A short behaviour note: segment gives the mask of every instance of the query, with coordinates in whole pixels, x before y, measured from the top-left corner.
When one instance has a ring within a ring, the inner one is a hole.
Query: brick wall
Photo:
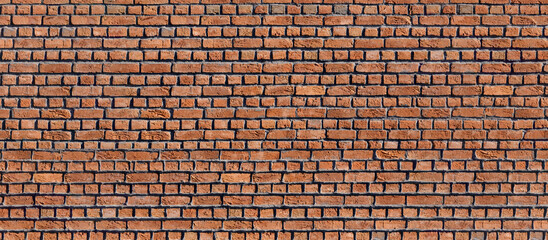
[[[5,239],[302,239],[509,239],[542,239],[548,227],[547,215],[548,103],[548,1],[539,0],[247,0],[0,0],[0,118],[1,177],[0,192],[0,238]]]

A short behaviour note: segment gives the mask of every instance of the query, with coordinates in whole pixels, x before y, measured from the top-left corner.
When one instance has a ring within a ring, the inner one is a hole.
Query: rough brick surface
[[[548,228],[548,165],[548,2],[542,0],[177,0],[0,0],[0,176],[0,239],[439,239],[545,239]]]

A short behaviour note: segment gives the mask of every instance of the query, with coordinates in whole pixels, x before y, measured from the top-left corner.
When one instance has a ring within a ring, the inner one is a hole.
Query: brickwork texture
[[[548,227],[548,85],[548,2],[544,0],[0,0],[0,239],[30,239],[351,239],[546,239]]]

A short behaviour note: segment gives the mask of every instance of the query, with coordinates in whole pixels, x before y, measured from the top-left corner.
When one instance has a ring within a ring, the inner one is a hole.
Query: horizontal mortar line
[[[88,171],[84,172],[76,171],[74,172],[68,171],[6,171],[2,173],[7,176],[14,174],[62,174],[66,175],[73,174],[136,174],[144,173],[160,174],[185,174],[189,175],[210,174],[238,174],[259,175],[268,173],[279,174],[312,174],[335,173],[345,173],[350,174],[361,173],[365,174],[370,173],[400,173],[404,174],[413,173],[438,173],[442,174],[463,173],[497,173],[506,174],[515,172],[518,173],[529,173],[534,174],[547,173],[548,171],[544,170],[482,170],[457,170],[453,171],[437,170],[395,170],[389,169],[383,170],[378,170],[292,170],[252,171],[254,170],[246,171],[242,170],[238,171],[229,170],[225,171],[215,171],[193,170],[187,171],[159,170],[153,170],[149,171],[143,170],[104,171]],[[548,181],[538,180],[533,181],[529,180],[507,180],[503,181],[486,181],[483,183],[495,183],[499,182],[512,183],[548,183]],[[454,180],[426,181],[422,180],[406,180],[410,182],[422,182],[453,183],[463,183],[472,182],[477,183],[477,180],[466,180],[462,181]],[[17,184],[25,182],[32,183],[32,180],[24,181],[1,181],[5,184]],[[370,182],[379,182],[374,180],[361,181],[357,180],[347,180],[347,183]],[[248,183],[273,183],[280,182],[282,180],[270,182],[269,181],[251,181]],[[167,180],[159,180],[155,182],[168,183],[176,183],[179,181]],[[73,180],[67,183],[86,183],[78,180]],[[153,161],[139,161],[138,163],[160,162],[152,160]],[[42,182],[42,184],[56,184],[56,182]],[[61,161],[40,161],[45,162],[58,163]],[[198,184],[203,182],[197,181],[191,182]],[[343,159],[336,162],[346,162]],[[230,163],[239,163],[232,160]],[[247,162],[249,161],[243,160],[239,162]],[[434,161],[432,160],[422,160],[425,161]],[[361,160],[352,160],[356,162]],[[120,161],[111,161],[114,162],[122,162]]]
[[[493,173],[532,173],[536,174],[541,173],[548,173],[548,169],[494,169],[490,168],[480,169],[396,169],[385,167],[380,167],[371,169],[318,169],[314,170],[298,169],[268,170],[214,170],[194,169],[174,170],[166,169],[142,170],[132,169],[114,170],[110,169],[104,170],[12,170],[8,169],[4,170],[0,174],[23,173],[30,173],[34,174],[47,173],[57,173],[62,174],[81,173],[100,174],[119,173],[123,174],[138,173],[153,173],[157,174],[168,173],[193,174],[209,173],[211,174],[234,173],[254,174],[273,173],[279,174],[302,173],[398,173]],[[187,160],[189,159],[175,160],[102,160],[102,162],[123,163],[148,163],[152,162],[175,163],[221,163],[220,160]],[[28,162],[37,163],[59,163],[67,161],[66,163],[89,163],[91,161],[79,160],[39,160],[41,161],[28,160]],[[329,162],[344,162],[373,161],[370,159],[339,159],[335,160],[319,160],[309,161],[314,163]],[[303,161],[297,160],[285,160],[254,160],[253,163],[297,163]],[[391,160],[403,163],[440,162],[444,160],[425,159],[419,160],[412,160],[405,159],[401,160]],[[221,160],[225,163],[249,163],[249,160]],[[524,160],[485,160],[489,163],[502,161],[501,163],[509,162],[526,161]],[[547,162],[548,160],[526,160],[532,162]],[[465,160],[445,160],[447,162],[462,161],[470,161],[470,159]]]
[[[394,169],[362,170],[350,169],[348,170],[267,170],[261,171],[257,170],[243,171],[245,170],[234,171],[230,170],[225,172],[221,170],[217,171],[197,170],[153,170],[149,171],[145,170],[91,171],[8,171],[2,172],[6,175],[23,173],[38,174],[42,173],[61,174],[122,174],[145,173],[152,173],[159,174],[163,173],[174,174],[202,174],[206,173],[210,174],[233,173],[258,175],[267,173],[282,174],[303,173],[303,174],[326,173],[347,173],[352,174],[361,173],[365,174],[372,173],[438,173],[444,174],[463,173],[501,173],[506,174],[515,172],[518,173],[527,173],[538,174],[547,173],[547,170],[496,170],[491,169],[463,170],[400,170]],[[341,159],[334,162],[348,163],[370,161],[389,161],[418,162],[467,161],[471,159],[463,160],[385,160],[373,160],[369,159],[363,160],[356,159],[352,160],[343,160]],[[129,162],[138,163],[164,162],[169,163],[189,163],[192,161],[162,160],[146,160],[142,161],[126,160],[95,160],[108,163],[127,163]],[[54,160],[40,161],[30,160],[26,162],[39,163],[61,163],[65,161],[71,161],[71,163],[87,163],[91,161]],[[252,161],[255,163],[293,163],[302,162],[302,160],[287,161],[285,160],[264,160],[260,161]],[[212,160],[205,161],[197,160],[196,163],[219,163],[220,160]],[[232,160],[225,163],[240,163],[244,162],[249,163],[250,160],[242,160],[236,161]],[[540,160],[520,160],[518,161],[545,162]],[[330,161],[328,160],[322,160],[320,161],[309,161],[318,163]],[[548,183],[541,180],[535,180],[536,183]],[[481,160],[484,161],[505,161],[503,160]],[[17,162],[19,161],[1,160],[7,162]],[[454,181],[457,182],[476,182],[475,181],[464,181]],[[174,181],[161,181],[165,183],[171,183]],[[532,182],[530,181],[515,181],[518,182]],[[20,182],[31,182],[30,180]],[[259,181],[254,183],[263,183]],[[353,180],[352,182],[360,182]],[[511,160],[506,161],[511,163]],[[6,181],[5,183],[11,183]]]
[[[72,209],[84,209],[89,208],[100,209],[107,208],[128,209],[132,209],[146,207],[153,209],[211,209],[212,207],[226,209],[226,208],[239,209],[286,209],[301,209],[305,208],[310,209],[331,209],[335,208],[342,209],[353,209],[357,210],[364,209],[400,209],[404,208],[409,209],[429,209],[433,210],[438,209],[451,209],[455,210],[464,209],[502,209],[526,209],[548,209],[544,207],[537,207],[536,205],[520,206],[492,205],[481,206],[471,205],[458,205],[445,207],[445,205],[413,205],[409,206],[405,205],[387,205],[383,206],[365,205],[352,206],[344,205],[281,205],[277,206],[269,205],[222,205],[182,206],[174,205],[176,206],[146,205],[131,206],[123,205],[86,205],[82,206],[67,206]],[[53,209],[59,208],[59,206],[37,206],[29,205],[31,206],[12,207],[3,209],[19,209],[23,207],[28,208]],[[469,219],[472,217],[466,217]]]
[[[506,193],[496,192],[490,192],[472,193],[468,192],[464,193],[456,193],[408,192],[362,192],[340,193],[302,193],[298,192],[292,193],[267,192],[261,193],[230,193],[185,193],[169,194],[159,193],[137,194],[124,193],[122,194],[62,194],[44,193],[23,193],[1,194],[0,196],[8,197],[21,196],[41,197],[44,196],[71,197],[142,197],[146,196],[151,197],[168,197],[172,196],[187,197],[200,197],[204,196],[219,197],[231,197],[235,196],[244,197],[254,197],[275,196],[282,197],[289,196],[326,197],[324,196],[335,197],[373,196],[371,197],[388,196],[399,196],[408,197],[421,196],[444,197],[452,197],[456,196],[473,197],[491,196],[512,197],[541,197],[546,196],[545,193],[514,193],[510,192]],[[394,182],[393,184],[406,183],[404,182]],[[544,206],[540,204],[536,206]],[[17,205],[9,205],[12,206],[19,206]],[[335,182],[341,184],[343,183]]]
[[[8,186],[12,185],[31,184],[45,186],[70,186],[94,184],[127,186],[134,185],[144,185],[142,184],[151,185],[174,185],[179,184],[196,186],[207,185],[223,185],[232,186],[236,185],[243,186],[263,186],[284,184],[289,185],[334,185],[332,184],[341,185],[352,184],[356,185],[369,184],[385,185],[400,184],[414,184],[418,185],[431,184],[436,184],[445,185],[449,184],[458,185],[466,184],[499,185],[503,184],[514,185],[519,185],[523,184],[532,185],[544,185],[548,183],[544,182],[539,182],[535,181],[527,182],[511,182],[507,181],[501,182],[482,182],[472,181],[462,182],[458,181],[452,182],[446,182],[442,181],[438,182],[426,181],[416,181],[402,180],[404,181],[382,182],[375,181],[365,182],[351,182],[347,181],[341,182],[337,181],[321,182],[317,181],[307,182],[272,182],[256,183],[258,182],[240,183],[214,182],[205,182],[201,183],[187,182],[183,181],[179,182],[133,182],[129,183],[124,181],[120,182],[78,182],[38,183],[30,181],[28,182],[18,182],[8,183],[2,182],[0,185]],[[25,193],[18,193],[15,195],[28,195]],[[517,195],[518,196],[528,195],[526,193]],[[52,195],[49,193],[43,193],[43,195]],[[5,196],[11,195],[16,193],[11,193]],[[505,193],[495,193],[504,195]],[[534,192],[532,196],[537,196]],[[509,194],[517,194],[515,193],[506,193]],[[29,194],[37,194],[35,193],[28,193]],[[289,195],[292,193],[286,193]],[[5,194],[0,194],[1,196]]]
[[[433,159],[424,159],[421,161],[464,161],[469,160],[496,161],[540,161],[544,162],[547,160],[521,159],[507,159],[503,157],[502,158],[484,159],[478,158],[448,159],[443,159],[443,157]],[[338,159],[340,161],[342,160],[351,161],[371,161],[375,160],[388,161],[395,161],[399,160],[412,161],[417,161],[420,159],[392,158],[392,159],[373,157],[374,158],[360,159]],[[290,150],[283,148],[272,148],[267,151],[280,151],[282,152],[297,151],[311,152],[316,151],[343,151],[339,149],[296,149]],[[311,159],[309,157],[296,159],[292,158],[282,158],[269,161],[333,161],[337,159]],[[192,141],[182,140],[146,141],[136,140],[128,143],[137,143],[141,142],[145,143],[156,142],[164,143],[175,142],[217,142],[215,141],[200,141],[194,140]],[[380,148],[373,150],[382,151],[432,151],[432,149],[422,149],[418,150],[414,149],[402,149],[398,148],[390,149],[384,149]],[[218,150],[214,148],[198,149],[182,148],[181,151],[198,152],[203,151],[207,152],[214,151],[223,152],[223,150]],[[119,152],[136,151],[140,151],[144,152],[147,150],[129,148],[131,149],[106,149],[98,152],[104,152],[115,151]],[[225,162],[232,161],[254,161],[253,159],[249,160],[241,160],[221,159],[217,157],[213,159],[196,159],[194,160],[215,161],[221,161]],[[519,149],[505,149],[498,148],[494,149],[480,149],[477,151],[519,151]],[[30,159],[3,159],[3,161],[29,161],[38,162],[42,160]],[[63,152],[92,152],[86,149],[70,149]],[[18,151],[24,152],[30,150],[17,148],[6,150],[3,152]],[[129,141],[84,141],[87,142],[111,142],[124,143]],[[42,149],[44,150],[36,150],[36,152],[54,152],[58,150]],[[467,142],[487,141],[487,139],[476,139],[474,140],[468,140],[464,142]],[[451,149],[454,151],[474,151],[474,149]],[[92,161],[114,161],[114,159],[96,159]],[[297,140],[300,141],[309,141],[316,142],[329,141],[326,139],[320,141],[316,140]],[[245,140],[230,139],[228,140],[217,140],[220,141],[243,141]],[[359,140],[362,141],[392,141],[390,140]],[[414,140],[406,140],[394,141],[399,142],[416,141],[420,139]],[[236,150],[228,149],[225,151],[236,152],[243,152]],[[14,140],[12,141],[4,141],[7,142],[22,142],[22,140]],[[119,161],[135,161],[137,160],[132,160],[116,159]],[[264,150],[242,150],[245,151],[266,151]],[[354,150],[372,150],[370,149],[351,149]],[[345,142],[350,140],[342,140],[336,142]],[[532,142],[545,142],[540,140],[536,140]],[[54,160],[56,161],[70,161],[72,160]],[[67,141],[52,141],[55,142],[69,142]],[[157,152],[164,149],[157,148]],[[145,160],[148,161],[160,161],[158,160]],[[268,160],[259,160],[258,162]],[[246,140],[249,141],[257,141],[255,140]],[[70,141],[73,142],[81,142],[79,141]],[[543,149],[539,151],[547,151]],[[444,140],[447,141],[454,141],[452,140]],[[529,151],[536,151],[534,150],[526,150]]]
[[[208,173],[213,174],[233,173],[256,174],[272,173],[279,174],[302,173],[324,173],[328,172],[333,173],[443,173],[512,173],[516,172],[523,173],[548,173],[548,169],[494,169],[490,168],[480,169],[396,169],[381,166],[371,169],[318,169],[314,170],[300,169],[266,170],[237,170],[229,169],[225,170],[189,169],[176,170],[164,169],[145,170],[129,169],[115,170],[111,169],[101,170],[26,170],[19,170],[3,169],[0,174],[23,173],[29,173],[33,174],[48,173],[66,174],[79,173],[103,174],[116,173],[128,174],[139,173],[151,173],[160,174],[167,173],[194,174]],[[123,163],[148,163],[152,162],[175,163],[220,163],[219,160],[191,160],[187,159],[175,160],[172,159],[168,160],[102,160],[102,162]],[[67,163],[88,163],[92,160],[39,160],[41,161],[27,160],[34,163],[45,162],[57,163],[67,161]],[[342,162],[373,161],[370,159],[339,159],[335,160],[319,160],[309,161],[319,163],[329,161]],[[405,160],[391,160],[403,163],[440,162],[444,160],[426,159],[416,160],[403,159]],[[302,162],[299,160],[282,160],[253,160],[253,163],[266,163],[283,162],[291,163]],[[249,163],[249,160],[221,160],[225,163]],[[496,161],[500,163],[522,161],[526,160],[485,160],[491,162]],[[548,160],[528,160],[536,162],[548,162]],[[457,160],[445,160],[448,162]]]
[[[42,73],[35,72],[29,73],[7,73],[3,75],[35,75],[56,76],[70,74],[76,76],[103,75],[108,75],[117,76],[126,75],[137,76],[152,75],[156,76],[166,74],[189,75],[206,75],[211,74],[212,76],[217,75],[235,76],[250,75],[281,75],[279,74],[288,75],[286,74],[295,75],[370,75],[410,75],[414,74],[427,75],[444,75],[448,76],[451,74],[439,73],[415,72],[392,72],[388,74],[383,74],[382,72],[370,73],[351,71],[353,72],[335,73],[316,72],[310,73],[301,72],[283,73],[236,73],[230,72],[208,73],[196,72],[198,73],[179,73],[175,72],[163,73],[107,73],[102,72],[98,73]],[[473,73],[456,73],[452,75],[469,75],[473,74],[478,75],[492,75],[494,76],[499,75],[512,76],[516,75],[521,76],[543,74],[540,72],[529,73],[511,72],[506,73],[486,72],[477,72]],[[414,84],[392,84],[395,86],[408,86]],[[421,84],[421,86],[429,86],[434,84]],[[292,85],[307,86],[302,84],[290,84]],[[207,86],[224,86],[222,85],[204,85]],[[534,86],[535,84],[523,85],[524,86]],[[235,86],[233,85],[223,85],[226,86]],[[466,86],[475,86],[473,85],[463,85]],[[365,84],[361,86],[370,86]],[[154,87],[159,85],[150,85]],[[50,85],[52,86],[58,86],[60,85]],[[370,85],[374,87],[378,85]],[[189,86],[187,85],[179,85],[182,86]],[[335,86],[342,86],[340,85],[332,85]],[[320,83],[315,85],[321,85]],[[443,85],[441,84],[435,84],[437,85]],[[384,84],[379,86],[385,86]],[[43,85],[46,86],[51,86],[49,85]]]
[[[54,233],[59,232],[68,233],[91,232],[119,233],[126,232],[133,232],[137,233],[144,232],[157,232],[159,233],[168,231],[171,232],[186,232],[215,233],[219,232],[240,233],[251,233],[249,232],[267,233],[278,232],[276,233],[293,232],[305,233],[314,232],[321,232],[325,233],[330,232],[336,233],[345,232],[350,232],[354,233],[359,232],[381,232],[385,233],[400,232],[457,232],[455,233],[464,232],[474,232],[493,233],[498,232],[505,233],[510,232],[515,233],[522,232],[526,232],[530,233],[535,232],[546,232],[546,229],[535,229],[531,228],[517,229],[504,229],[500,228],[496,229],[449,229],[439,228],[429,229],[407,228],[408,227],[392,229],[361,229],[361,230],[341,228],[342,229],[315,229],[311,227],[310,229],[298,230],[291,229],[285,230],[280,229],[264,230],[260,230],[252,228],[246,229],[236,229],[238,230],[220,228],[210,229],[200,229],[186,228],[174,229],[170,228],[164,229],[147,230],[137,229],[130,229],[114,230],[110,229],[104,230],[101,229],[87,230],[57,229],[44,229],[36,230],[32,229],[18,230],[0,230],[0,232],[15,232],[22,233],[39,232]]]
[[[344,59],[308,60],[304,62],[301,60],[283,59],[255,60],[257,59],[229,60],[193,60],[175,59],[139,60],[94,60],[72,59],[66,60],[15,60],[3,61],[3,63],[11,64],[14,63],[35,63],[40,64],[67,63],[105,64],[128,63],[155,64],[162,64],[171,63],[175,64],[182,63],[188,64],[221,63],[229,64],[250,63],[264,64],[265,63],[316,63],[334,64],[343,63],[429,63],[446,63],[449,65],[453,63],[475,63],[479,64],[492,63],[513,63],[517,64],[530,63],[542,63],[546,64],[546,59],[530,59],[524,60],[522,59],[508,60],[503,59],[499,60],[476,60],[472,59],[454,60],[432,60],[428,59],[416,60],[411,60],[405,59],[399,60],[395,59],[391,60],[375,59],[377,60],[358,59],[354,60],[348,59]],[[339,51],[356,51],[356,47],[351,49],[335,49]],[[209,49],[212,52],[217,52],[221,50],[234,50],[231,48],[227,49]],[[437,74],[452,73],[449,71],[447,72],[427,72],[431,74]],[[76,51],[85,51],[82,49],[66,48]],[[208,49],[189,49],[195,51],[203,51]],[[147,51],[152,49],[136,48],[139,50]],[[126,49],[116,48],[112,52]],[[175,52],[179,49],[169,48],[171,51]],[[294,50],[295,48],[282,49],[285,50]],[[327,48],[319,48],[318,51],[324,50]],[[503,74],[506,72],[495,72],[494,73]],[[164,49],[154,49],[161,52]],[[436,52],[445,50],[435,49]],[[97,50],[97,52],[102,52],[106,50]],[[337,71],[332,74],[340,74]],[[375,72],[363,72],[371,74]],[[473,72],[462,72],[465,73],[475,73]],[[94,72],[84,72],[89,74]],[[58,49],[62,51],[67,49]],[[513,51],[519,51],[517,48]],[[532,49],[526,49],[528,52]],[[250,74],[246,72],[241,74]],[[187,74],[192,74],[190,73],[181,72]],[[20,50],[18,49],[10,49],[13,50]],[[136,49],[129,49],[133,51]],[[419,49],[424,51],[426,49]],[[526,75],[528,72],[524,72]]]
[[[221,24],[176,24],[170,23],[166,24],[150,25],[136,23],[132,24],[125,24],[107,25],[103,24],[91,25],[66,25],[73,27],[102,27],[106,26],[111,27],[135,27],[139,28],[156,27],[180,28],[195,27],[204,27],[243,28],[276,27],[293,27],[306,28],[310,27],[321,28],[327,28],[346,27],[350,26],[367,28],[386,27],[386,26],[395,28],[399,27],[406,28],[419,28],[423,27],[430,28],[453,28],[457,27],[468,28],[480,27],[493,28],[504,28],[513,27],[522,29],[526,28],[535,27],[541,28],[546,25],[526,24],[520,24],[506,23],[487,25],[481,25],[481,23],[476,23],[475,25],[461,24],[429,24],[419,23],[401,24],[403,25],[385,23],[385,21],[381,24],[363,24],[355,23],[354,19],[352,23],[344,24],[324,24],[325,19],[322,20],[322,24],[302,24],[294,22],[294,17],[305,16],[316,16],[318,15],[306,14],[296,14],[292,15],[282,14],[270,14],[267,16],[284,17],[288,17],[292,18],[292,22],[285,24],[271,24],[265,23],[244,25],[231,23]],[[465,16],[506,16],[514,18],[527,16],[528,17],[542,17],[542,14],[528,15],[520,15],[516,14],[510,15],[483,15],[475,14]],[[57,27],[60,25],[30,24],[25,24],[23,25],[11,25],[9,26],[24,27]],[[400,15],[385,15],[375,14],[349,15],[325,15],[325,17],[338,16],[351,16],[355,17],[368,16],[402,16]],[[258,16],[256,15],[200,15],[200,17],[219,16],[226,16],[232,19],[232,17],[251,16]],[[435,15],[414,15],[410,18],[417,16],[417,18],[428,16],[444,16],[440,14]],[[158,15],[161,16],[199,16],[197,15]],[[136,15],[118,15],[121,16],[138,16]],[[23,15],[14,15],[18,17]]]
[[[257,217],[252,217],[248,218],[242,217],[215,218],[209,217],[174,217],[170,218],[140,217],[113,217],[71,218],[58,218],[52,217],[30,218],[0,218],[0,221],[15,221],[19,220],[42,221],[60,221],[64,222],[75,221],[125,221],[129,222],[140,221],[171,221],[175,220],[186,221],[201,221],[210,220],[214,221],[218,220],[225,221],[280,221],[284,222],[297,221],[314,221],[314,222],[323,220],[338,221],[417,221],[415,220],[424,221],[471,221],[475,222],[480,221],[525,221],[529,220],[534,221],[546,221],[545,218],[534,217],[528,218],[530,217],[443,217],[438,216],[434,217],[372,217],[368,218],[364,217],[317,217],[281,218],[275,218],[269,217],[265,218]]]

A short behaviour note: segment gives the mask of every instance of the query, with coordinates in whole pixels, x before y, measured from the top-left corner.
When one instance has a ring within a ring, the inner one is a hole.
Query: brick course
[[[543,239],[547,237],[548,129],[548,2],[542,0],[297,0],[0,0],[0,171],[0,239],[414,239]]]

